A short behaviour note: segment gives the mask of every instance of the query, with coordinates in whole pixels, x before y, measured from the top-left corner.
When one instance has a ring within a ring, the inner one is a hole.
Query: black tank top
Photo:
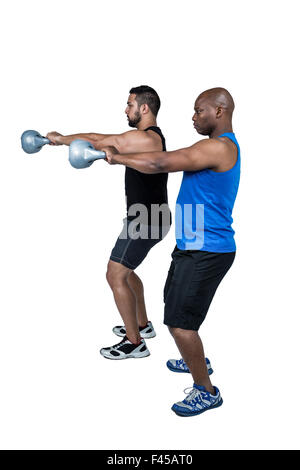
[[[145,205],[147,207],[149,215],[151,214],[151,204],[168,204],[167,187],[168,173],[149,174],[142,173],[134,169],[126,167],[125,176],[125,189],[127,204],[127,215],[130,206],[137,203]],[[144,130],[146,131],[151,130],[157,133],[161,137],[162,143],[162,150],[166,151],[165,139],[159,127],[151,126]]]

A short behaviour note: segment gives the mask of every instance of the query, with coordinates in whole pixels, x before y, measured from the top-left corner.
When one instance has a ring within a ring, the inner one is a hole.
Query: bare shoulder
[[[229,139],[225,137],[217,138],[204,139],[194,145],[199,145],[199,151],[200,149],[209,155],[213,156],[216,163],[213,169],[218,172],[222,172],[230,170],[235,164],[237,159],[237,148],[235,144]]]
[[[237,158],[237,150],[236,146],[230,139],[224,138],[207,138],[197,142],[190,148],[193,152],[195,156],[197,155],[204,157],[208,163],[207,168],[210,168],[217,172],[224,172],[229,170],[235,165]]]
[[[138,131],[138,130],[134,132],[140,133],[140,137],[139,138],[146,144],[148,151],[161,151],[162,149],[162,141],[160,135],[156,132],[150,129],[147,131],[142,130]]]
[[[126,153],[149,152],[154,151],[161,150],[161,140],[159,136],[156,137],[154,132],[139,130],[131,130],[121,134],[118,138],[117,147],[120,149],[121,153]]]
[[[141,131],[143,132],[149,136],[153,142],[157,143],[161,149],[162,142],[161,138],[159,134],[153,130],[149,129],[148,131]]]
[[[160,136],[156,132],[149,130],[150,131],[138,130],[133,130],[131,131],[127,131],[126,136],[127,134],[127,140],[129,145],[134,145],[134,152],[144,151],[142,152],[158,151],[162,150],[162,142]]]
[[[227,171],[233,168],[236,162],[237,162],[238,150],[236,145],[233,141],[226,137],[222,137],[213,140],[217,140],[222,144],[223,148],[223,152],[222,159],[220,167],[217,171]]]

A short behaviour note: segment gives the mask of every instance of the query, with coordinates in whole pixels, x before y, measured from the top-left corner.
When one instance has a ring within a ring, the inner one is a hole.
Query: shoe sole
[[[154,332],[150,333],[144,334],[139,335],[142,337],[140,338],[147,339],[154,338],[156,335],[156,333]],[[113,330],[115,329],[112,330],[114,334],[120,337],[124,337],[125,335],[126,334],[119,333],[115,331]]]
[[[132,358],[142,358],[147,357],[151,354],[150,353],[148,350],[146,353],[135,354],[118,357],[107,356],[102,353],[101,354],[101,350],[100,353],[104,358],[111,360],[120,360]]]
[[[203,412],[216,408],[220,407],[223,403],[223,399],[221,397],[221,399],[218,403],[214,405],[199,411],[200,412],[194,412],[189,414],[187,411],[187,413],[181,412],[172,408],[170,409],[177,415],[183,417],[189,417],[196,416],[203,413]]]
[[[166,364],[169,370],[173,371],[171,372],[182,373],[190,373],[190,371],[182,370],[178,369],[174,367],[170,364],[167,362]],[[211,375],[213,373],[213,369],[211,368],[209,368],[208,371],[208,375]]]

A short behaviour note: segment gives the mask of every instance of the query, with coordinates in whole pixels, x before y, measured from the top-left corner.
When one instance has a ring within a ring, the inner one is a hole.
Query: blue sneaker
[[[171,409],[179,416],[192,416],[200,414],[210,409],[216,408],[222,405],[223,401],[221,397],[220,393],[217,387],[214,387],[215,395],[213,395],[206,391],[205,387],[194,384],[187,396],[182,402],[178,402],[173,405]]]
[[[190,373],[189,369],[183,359],[176,360],[174,359],[169,359],[166,364],[169,369],[170,370],[174,372],[185,373]],[[213,372],[210,362],[208,358],[205,358],[206,362],[208,371],[208,373],[210,376]]]

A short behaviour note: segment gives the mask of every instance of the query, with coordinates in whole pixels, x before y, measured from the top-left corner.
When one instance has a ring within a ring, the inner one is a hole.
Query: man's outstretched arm
[[[205,139],[189,147],[169,152],[149,152],[124,154],[120,154],[117,149],[110,147],[102,147],[101,150],[105,151],[107,155],[107,161],[112,164],[122,164],[144,173],[154,174],[157,173],[165,173],[181,171],[199,171],[207,168],[214,169],[218,169],[220,163],[224,162],[224,158],[228,158],[228,150],[224,142],[214,139]]]
[[[144,131],[133,130],[120,134],[110,134],[88,133],[81,133],[65,136],[55,132],[48,133],[46,137],[55,145],[70,145],[74,140],[79,139],[85,140],[89,142],[94,146],[96,150],[100,150],[105,146],[113,146],[121,153],[125,154],[133,152],[146,151],[150,152],[156,150],[157,146],[154,140],[150,137],[148,133]]]
[[[54,132],[49,132],[46,136],[46,138],[48,138],[52,144],[57,145],[70,145],[73,140],[79,139],[86,140],[90,142],[94,145],[96,143],[100,140],[104,141],[105,138],[108,138],[112,136],[112,135],[99,134],[95,133],[81,133],[69,135],[63,135],[57,132],[53,131]]]

